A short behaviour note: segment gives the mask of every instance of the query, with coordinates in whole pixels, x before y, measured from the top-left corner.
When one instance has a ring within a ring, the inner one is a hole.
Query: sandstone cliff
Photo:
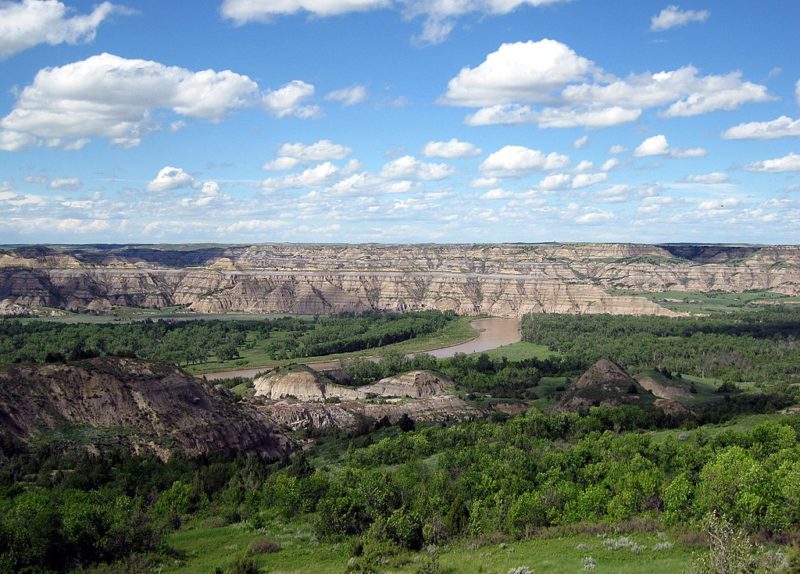
[[[40,307],[104,310],[114,306],[161,307],[178,304],[199,312],[272,312],[312,314],[373,309],[401,311],[411,309],[451,309],[464,314],[484,313],[515,318],[530,312],[656,314],[667,315],[671,312],[641,297],[609,295],[608,290],[648,292],[671,290],[698,292],[764,290],[800,296],[800,246],[641,245],[631,244],[368,245],[305,245],[279,244],[174,249],[147,246],[51,248],[40,247],[0,250],[0,304],[9,309]]]
[[[113,435],[118,442],[136,451],[151,451],[164,459],[177,450],[190,456],[219,453],[255,453],[272,460],[292,451],[293,443],[277,429],[273,421],[250,405],[238,401],[226,391],[213,388],[173,367],[129,359],[98,358],[71,364],[19,365],[0,372],[0,436],[6,444],[23,444],[35,439],[45,431],[70,427],[89,427]]]

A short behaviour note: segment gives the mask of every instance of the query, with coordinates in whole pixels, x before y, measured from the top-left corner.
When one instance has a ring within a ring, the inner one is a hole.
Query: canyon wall
[[[373,309],[400,311],[415,309],[450,309],[465,314],[484,313],[515,318],[529,312],[641,314],[672,314],[635,293],[673,290],[694,292],[768,290],[787,295],[800,295],[800,246],[647,245],[637,244],[347,245],[266,244],[247,246],[86,246],[31,247],[0,249],[0,312],[10,313],[46,307],[76,310],[106,311],[115,306],[160,307],[179,305],[198,312],[243,312],[316,314]],[[624,289],[625,295],[611,294]]]

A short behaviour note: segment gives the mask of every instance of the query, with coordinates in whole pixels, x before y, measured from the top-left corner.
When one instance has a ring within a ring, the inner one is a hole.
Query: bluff
[[[225,390],[212,387],[178,369],[160,364],[121,358],[97,358],[68,364],[16,365],[0,371],[0,438],[4,445],[18,448],[49,435],[60,439],[87,436],[86,444],[92,449],[110,440],[110,446],[125,446],[136,452],[151,452],[166,459],[175,451],[189,455],[254,453],[268,459],[277,459],[292,451],[294,444],[277,427],[273,420],[252,406],[237,400]]]
[[[122,246],[28,247],[0,250],[0,311],[12,312],[43,307],[101,311],[117,306],[159,307],[180,305],[197,312],[243,312],[319,314],[344,311],[434,309],[517,317],[529,312],[640,314],[667,315],[672,313],[635,293],[672,290],[696,292],[766,290],[788,295],[800,295],[800,246],[650,245],[631,244],[353,245],[264,244],[199,247]],[[612,295],[609,291],[628,291],[627,295]]]

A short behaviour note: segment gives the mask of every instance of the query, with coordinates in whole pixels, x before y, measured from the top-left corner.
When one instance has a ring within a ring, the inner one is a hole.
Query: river
[[[510,318],[488,318],[474,320],[470,324],[479,333],[476,338],[458,345],[428,350],[423,352],[438,358],[444,358],[451,357],[458,353],[468,354],[486,351],[521,341],[519,320]],[[203,376],[210,381],[224,378],[239,377],[251,378],[259,373],[271,369],[269,366],[258,367],[202,374],[198,372],[197,376]],[[309,367],[318,370],[322,370],[338,368],[340,360],[307,363]]]

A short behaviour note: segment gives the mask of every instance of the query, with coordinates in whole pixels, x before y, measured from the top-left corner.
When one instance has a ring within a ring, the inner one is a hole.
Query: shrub
[[[273,553],[280,551],[281,547],[278,543],[268,538],[261,537],[254,540],[249,544],[248,553],[250,555]]]
[[[261,568],[257,565],[255,561],[250,558],[245,557],[241,557],[234,560],[225,572],[225,574],[261,574],[262,572]]]

